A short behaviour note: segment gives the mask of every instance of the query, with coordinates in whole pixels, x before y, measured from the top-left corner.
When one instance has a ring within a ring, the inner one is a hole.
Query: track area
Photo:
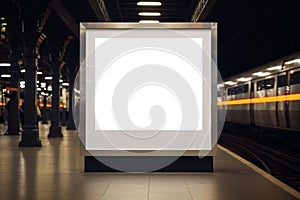
[[[278,151],[272,149],[256,143],[248,139],[243,138],[227,133],[222,133],[221,138],[220,136],[219,144],[239,155],[246,159],[265,171],[300,192],[300,160],[294,157]]]

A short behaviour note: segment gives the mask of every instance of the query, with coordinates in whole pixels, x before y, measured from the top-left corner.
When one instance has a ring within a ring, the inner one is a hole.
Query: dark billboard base
[[[201,158],[197,156],[183,156],[178,158],[167,156],[104,156],[100,157],[88,156],[84,156],[84,172],[120,172],[120,170],[127,172],[147,172],[151,171],[158,172],[213,172],[213,156],[208,156]],[[162,168],[156,167],[152,166],[161,166],[161,163],[169,163],[169,161],[173,161],[172,163]],[[106,163],[107,165],[103,164]]]

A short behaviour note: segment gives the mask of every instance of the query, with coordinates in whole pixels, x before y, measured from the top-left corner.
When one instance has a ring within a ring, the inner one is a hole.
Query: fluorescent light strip
[[[157,12],[141,12],[137,14],[140,16],[161,16],[161,13]]]
[[[227,81],[223,83],[226,85],[234,85],[238,83],[231,81]]]
[[[62,83],[62,86],[69,86],[69,83],[65,82],[66,83]]]
[[[280,66],[275,66],[267,68],[268,72],[269,71],[279,70],[283,67],[279,65]]]
[[[10,67],[11,65],[11,63],[0,63],[0,66],[3,67]]]
[[[252,74],[255,76],[261,77],[270,75],[270,72],[257,72]]]
[[[163,4],[160,2],[153,2],[141,1],[136,4],[139,6],[160,6]]]
[[[1,77],[4,78],[10,78],[12,76],[9,74],[2,74]]]
[[[39,75],[44,74],[40,71],[37,71],[38,76]]]
[[[237,81],[244,82],[252,80],[251,79],[251,77],[246,78],[244,77],[240,77],[242,78],[238,78]]]
[[[50,76],[43,78],[46,80],[52,80],[52,77]]]
[[[157,20],[140,20],[139,23],[159,23],[159,21]]]
[[[297,59],[293,60],[290,61],[284,63],[286,64],[290,65],[288,64],[300,63],[300,59]]]

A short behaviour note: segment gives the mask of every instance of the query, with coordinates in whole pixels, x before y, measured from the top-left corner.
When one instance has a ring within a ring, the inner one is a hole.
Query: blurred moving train
[[[247,125],[252,125],[280,129],[285,129],[295,131],[300,131],[300,52],[277,60],[243,73],[224,80],[225,89],[223,88],[225,95],[223,95],[223,99],[218,99],[218,105],[225,105],[227,109],[226,117],[225,121],[231,123]]]

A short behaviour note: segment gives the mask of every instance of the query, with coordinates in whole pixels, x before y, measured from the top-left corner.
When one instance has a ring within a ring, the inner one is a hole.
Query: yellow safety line
[[[295,101],[300,100],[300,94],[292,94],[288,95],[284,95],[265,97],[254,98],[250,99],[251,98],[245,99],[233,100],[218,102],[218,106],[227,105],[238,105],[247,104],[254,103],[252,104],[261,103],[267,103],[278,102],[291,101]]]

